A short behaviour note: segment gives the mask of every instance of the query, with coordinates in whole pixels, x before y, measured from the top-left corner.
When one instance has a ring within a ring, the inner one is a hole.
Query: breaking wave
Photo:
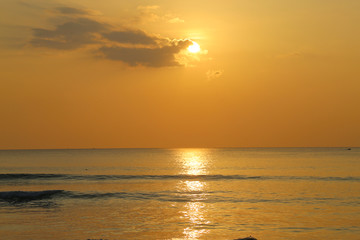
[[[231,195],[225,196],[222,194],[225,192],[217,191],[214,192],[210,191],[196,191],[190,192],[174,191],[152,192],[83,192],[59,190],[46,190],[44,191],[16,191],[0,192],[0,201],[7,202],[13,204],[31,202],[29,201],[44,200],[69,199],[78,200],[93,200],[116,199],[121,199],[133,201],[140,201],[149,200],[165,202],[198,202],[217,203],[221,202],[240,203],[262,203],[266,202],[281,203],[293,203],[300,202],[303,204],[315,204],[326,201],[329,204],[334,204],[359,206],[359,198],[319,198],[315,197],[291,198],[244,198],[237,196],[231,196],[232,191],[226,193]]]
[[[24,202],[31,201],[35,200],[48,199],[57,194],[64,192],[63,190],[46,190],[44,191],[12,191],[0,192],[0,200],[1,200],[9,202]]]

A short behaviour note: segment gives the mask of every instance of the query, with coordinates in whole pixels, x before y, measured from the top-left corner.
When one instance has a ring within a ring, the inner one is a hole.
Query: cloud
[[[40,10],[38,9],[44,9],[44,8],[38,5],[33,3],[34,2],[30,3],[27,1],[18,1],[17,4],[22,5],[28,8]]]
[[[154,5],[150,6],[138,6],[137,8],[139,12],[139,15],[134,18],[135,22],[142,23],[154,22],[160,20],[160,16],[153,12],[155,11],[160,8],[158,7],[160,6]]]
[[[155,10],[160,8],[160,6],[156,5],[152,5],[142,6],[143,5],[139,6],[138,5],[137,9],[145,11]]]
[[[106,59],[121,61],[131,66],[137,66],[139,65],[153,67],[179,66],[181,65],[177,60],[176,55],[181,51],[185,49],[193,43],[189,40],[179,40],[173,41],[168,46],[164,46],[153,48],[148,48],[120,47],[116,46],[108,47],[103,47],[99,49],[100,51]]]
[[[185,22],[184,20],[172,14],[168,14],[162,15],[164,14],[159,14],[158,11],[160,7],[156,5],[152,5],[148,6],[140,6],[136,9],[138,9],[141,15],[137,16],[135,21],[138,22],[142,23],[155,22],[160,21],[170,23],[181,23]]]
[[[115,31],[104,33],[103,36],[107,39],[111,41],[128,44],[137,44],[152,45],[156,44],[157,37],[151,36],[140,30],[132,30],[128,29],[130,30],[119,31]]]
[[[172,39],[148,33],[140,29],[136,29],[124,28],[124,26],[115,26],[107,22],[98,20],[96,16],[92,15],[90,10],[86,10],[69,7],[55,7],[52,12],[57,22],[53,22],[54,26],[52,29],[40,28],[32,28],[33,37],[28,43],[34,47],[58,50],[66,50],[87,49],[91,45],[91,52],[97,56],[101,56],[105,59],[121,62],[130,66],[164,67],[188,65],[189,62],[195,61],[199,61],[198,56],[185,51],[193,42],[189,39]],[[148,6],[141,9],[154,10],[159,6]],[[173,21],[181,21],[177,19]]]
[[[213,80],[218,78],[222,75],[224,71],[222,70],[210,70],[208,71],[207,71],[206,75],[208,80]]]
[[[92,43],[98,43],[96,34],[104,31],[110,27],[106,24],[87,18],[76,18],[69,21],[59,25],[53,30],[51,30],[40,28],[33,28],[33,39],[30,40],[30,44],[35,47],[43,47],[55,49],[76,49]]]
[[[301,51],[293,51],[295,52],[291,52],[283,54],[277,55],[276,58],[281,59],[297,58],[302,56],[303,55]]]
[[[177,17],[173,18],[171,18],[167,21],[170,23],[181,23],[186,22],[184,20]]]
[[[76,15],[91,15],[92,13],[92,12],[87,10],[75,8],[69,7],[58,7],[54,9],[56,10],[56,11],[63,14]]]

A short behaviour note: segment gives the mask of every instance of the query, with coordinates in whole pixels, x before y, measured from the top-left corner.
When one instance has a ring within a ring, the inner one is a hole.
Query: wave
[[[202,180],[206,181],[229,180],[294,180],[317,181],[360,181],[360,177],[335,177],[305,176],[259,176],[237,175],[189,175],[185,174],[173,175],[82,175],[60,174],[33,174],[21,173],[19,174],[0,174],[0,181],[19,180],[91,180],[95,181],[118,180],[169,180],[173,179],[178,180]]]
[[[1,200],[14,203],[31,201],[34,200],[48,199],[57,194],[64,192],[64,190],[47,190],[43,191],[14,191],[0,192],[0,200]]]
[[[67,178],[65,177],[70,176],[72,175],[60,174],[31,174],[22,173],[18,174],[0,174],[0,180],[23,179],[43,179],[60,178]]]
[[[359,206],[360,202],[359,203],[360,198],[320,198],[316,197],[288,198],[246,198],[239,196],[231,196],[231,192],[227,192],[228,195],[224,195],[224,192],[210,192],[206,191],[188,192],[171,191],[155,192],[83,192],[59,190],[47,190],[43,191],[18,191],[0,192],[0,203],[2,200],[11,204],[26,203],[32,201],[48,199],[49,202],[59,199],[90,200],[121,199],[133,201],[143,201],[145,200],[167,202],[194,202],[217,203],[221,202],[234,203],[266,203],[268,202],[284,204],[294,203],[309,204],[317,204],[325,202],[328,204]]]

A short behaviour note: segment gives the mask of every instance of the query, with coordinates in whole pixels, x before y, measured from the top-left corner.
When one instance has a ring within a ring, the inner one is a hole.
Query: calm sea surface
[[[42,150],[0,151],[0,238],[13,240],[24,239],[207,239],[234,239],[251,235],[260,240],[299,239],[360,239],[360,148],[347,149],[343,148],[240,148],[238,149],[119,149],[97,150]]]

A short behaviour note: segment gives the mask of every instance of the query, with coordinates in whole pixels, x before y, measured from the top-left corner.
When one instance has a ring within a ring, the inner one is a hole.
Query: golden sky
[[[305,0],[301,1],[269,0],[250,1],[244,0],[209,1],[205,0],[133,0],[129,1],[109,0],[18,0],[0,0],[0,149],[35,148],[99,148],[134,147],[313,147],[360,146],[360,0]],[[200,45],[200,50],[194,53],[187,49],[195,42]]]

